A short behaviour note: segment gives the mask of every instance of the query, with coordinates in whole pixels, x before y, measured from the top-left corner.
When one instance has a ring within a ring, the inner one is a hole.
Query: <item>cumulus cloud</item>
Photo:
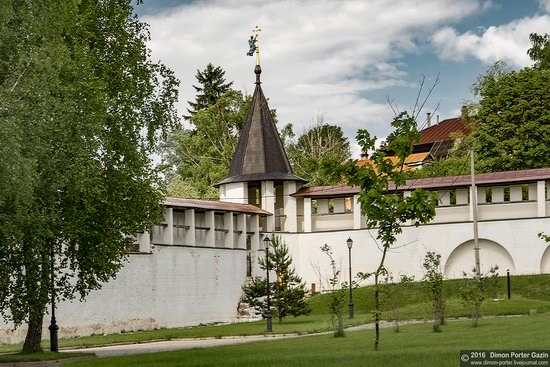
[[[364,92],[396,86],[410,87],[404,80],[403,54],[417,51],[417,39],[426,37],[444,24],[451,24],[482,10],[488,4],[479,0],[383,1],[298,1],[223,1],[209,0],[184,5],[159,14],[147,15],[143,19],[149,24],[152,38],[150,45],[155,59],[160,59],[171,68],[182,81],[179,110],[183,113],[194,94],[191,85],[196,83],[194,76],[197,69],[203,70],[208,62],[222,66],[226,72],[227,79],[234,81],[234,87],[251,92],[254,86],[253,59],[246,56],[248,39],[254,26],[258,25],[263,29],[261,34],[262,80],[265,94],[270,98],[270,107],[277,109],[281,123],[293,122],[298,129],[309,124],[319,111],[325,111],[327,122],[340,124],[349,137],[353,137],[357,128],[368,128],[381,137],[387,133],[391,112],[387,105],[373,102],[363,97]]]
[[[548,13],[550,13],[550,0],[539,0],[539,6],[541,9],[542,10]]]
[[[484,30],[480,34],[470,31],[459,35],[453,28],[446,27],[433,34],[432,41],[438,50],[440,58],[448,60],[463,60],[470,55],[488,64],[503,59],[514,65],[521,67],[530,65],[532,63],[526,52],[530,48],[529,34],[533,32],[543,34],[550,30],[550,15],[540,15],[522,18],[501,26],[492,26]]]

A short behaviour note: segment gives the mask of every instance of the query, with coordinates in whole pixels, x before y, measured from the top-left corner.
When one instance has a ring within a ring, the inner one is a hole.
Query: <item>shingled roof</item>
[[[181,209],[188,209],[211,210],[223,212],[233,212],[264,215],[268,216],[272,214],[253,205],[247,204],[243,204],[211,200],[191,199],[175,197],[166,197],[164,203],[165,207],[171,207]]]
[[[244,182],[269,180],[288,181],[300,181],[305,182],[304,178],[294,175],[276,128],[272,115],[262,90],[260,81],[261,67],[257,65],[255,69],[256,79],[256,85],[251,105],[228,173],[225,179],[214,186],[235,182]]]
[[[520,184],[531,183],[537,181],[550,179],[550,168],[533,169],[487,173],[479,173],[475,175],[475,181],[477,186],[484,187],[492,185],[513,184]],[[447,189],[465,188],[471,186],[471,179],[470,175],[463,175],[459,176],[450,176],[407,180],[405,184],[399,187],[397,191],[405,191],[417,189],[440,190]],[[297,197],[322,198],[344,197],[358,194],[361,188],[358,187],[343,185],[329,186],[303,187],[290,196]],[[396,189],[392,182],[387,190],[392,191]]]
[[[440,141],[452,140],[451,136],[450,138],[451,133],[457,132],[461,132],[467,135],[470,133],[470,129],[466,126],[465,121],[459,118],[451,118],[442,121],[435,125],[431,126],[419,131],[420,137],[420,141],[414,144],[418,145],[437,142]]]

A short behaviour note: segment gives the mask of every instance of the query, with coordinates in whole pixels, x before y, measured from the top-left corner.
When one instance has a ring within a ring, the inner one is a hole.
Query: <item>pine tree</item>
[[[197,70],[196,79],[200,84],[199,86],[193,85],[193,87],[197,93],[195,102],[189,101],[188,102],[192,109],[187,109],[190,115],[185,117],[188,119],[199,111],[215,104],[221,96],[225,94],[229,90],[233,83],[234,82],[225,83],[225,77],[224,79],[225,72],[221,67],[212,65],[212,63],[209,63],[204,71]]]
[[[292,259],[288,252],[288,247],[279,236],[274,236],[267,261],[265,258],[259,260],[260,268],[265,271],[269,265],[270,272],[276,273],[274,279],[270,284],[270,289],[271,305],[273,314],[281,323],[283,318],[290,315],[295,317],[309,314],[311,310],[305,299],[306,291],[305,284],[297,274],[292,266]],[[266,310],[267,283],[265,279],[257,277],[249,284],[243,287],[245,299],[250,305],[254,306],[257,311],[262,312]]]

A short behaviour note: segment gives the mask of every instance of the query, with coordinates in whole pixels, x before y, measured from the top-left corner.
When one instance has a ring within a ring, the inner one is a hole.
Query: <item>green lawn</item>
[[[207,325],[184,328],[177,328],[94,336],[60,340],[60,347],[81,347],[117,343],[136,343],[154,340],[167,340],[181,338],[206,337],[217,337],[235,335],[255,335],[265,333],[265,321],[224,325]],[[500,300],[496,301],[490,300],[483,305],[482,310],[484,315],[509,315],[537,313],[544,313],[550,311],[550,275],[537,275],[533,276],[517,276],[512,278],[512,300],[505,299],[506,287],[505,278],[499,279],[500,285],[500,292],[497,296]],[[313,296],[310,300],[312,315],[295,318],[287,318],[281,325],[274,319],[273,328],[273,333],[312,333],[331,329],[330,319],[327,314],[329,297],[325,294]],[[415,283],[406,293],[401,315],[403,319],[423,319],[429,317],[428,306],[421,283]],[[345,321],[348,326],[371,322],[371,311],[373,307],[373,287],[362,287],[354,291],[354,301],[356,308],[356,319],[350,320],[346,317]],[[446,317],[463,317],[469,315],[459,301],[458,290],[461,280],[448,280],[444,282],[446,303]],[[0,352],[15,352],[20,351],[22,346],[18,345],[0,345]],[[48,348],[49,341],[44,341],[43,347]]]
[[[253,335],[264,334],[266,325],[265,321],[217,325],[207,325],[185,328],[158,329],[156,330],[124,333],[101,336],[92,336],[79,338],[63,339],[59,339],[60,348],[69,347],[86,347],[105,344],[122,343],[136,343],[154,340],[168,340],[180,338],[212,337]],[[283,323],[279,324],[275,319],[273,322],[273,333],[313,333],[323,331],[331,330],[331,325],[329,315],[318,315],[303,316],[296,318],[292,318],[285,319]],[[353,320],[346,319],[347,326],[363,324],[371,321],[371,314],[360,314]],[[6,345],[0,346],[0,352],[12,352],[21,350],[22,346],[20,343],[15,345]],[[49,348],[49,341],[43,341],[43,348]]]
[[[522,303],[527,300],[550,302],[550,275],[545,274],[543,275],[513,276],[511,282],[512,300],[521,300]],[[372,286],[355,289],[353,293],[355,308],[358,312],[369,313],[374,307],[374,290]],[[411,306],[421,304],[426,302],[426,294],[420,282],[415,282],[405,293],[404,306]],[[459,288],[462,284],[462,280],[444,280],[444,296],[448,302],[459,304]],[[312,298],[310,303],[314,314],[325,314],[328,307],[328,299],[327,295],[320,295]],[[498,292],[494,297],[503,299],[507,298],[506,293],[506,278],[501,276],[498,280]],[[510,309],[519,314],[529,312],[520,307],[520,309]],[[426,312],[419,313],[410,316],[416,318],[425,316]],[[490,313],[493,311],[490,308],[486,310]],[[540,306],[545,303],[537,303]],[[499,309],[494,311],[504,311]]]
[[[400,333],[396,333],[389,329],[383,329],[381,333],[381,350],[375,353],[372,348],[374,332],[371,330],[348,332],[344,338],[335,338],[330,335],[310,336],[294,339],[259,342],[221,347],[120,357],[104,358],[67,364],[68,367],[146,366],[176,366],[180,367],[217,366],[231,367],[262,366],[282,366],[303,367],[344,366],[348,367],[361,366],[455,367],[459,365],[459,350],[464,349],[550,349],[550,339],[548,335],[548,325],[550,325],[550,314],[515,318],[487,319],[481,321],[480,327],[474,328],[470,321],[450,322],[443,328],[443,333],[433,333],[430,326],[425,324],[403,326]]]
[[[21,362],[33,362],[37,361],[58,360],[70,358],[83,357],[92,357],[95,355],[91,353],[66,353],[68,352],[55,353],[43,352],[45,353],[21,354],[22,353],[8,354],[0,355],[0,363]]]

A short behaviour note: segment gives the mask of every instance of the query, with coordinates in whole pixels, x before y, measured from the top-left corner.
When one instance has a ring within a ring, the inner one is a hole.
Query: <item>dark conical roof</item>
[[[251,105],[232,161],[226,178],[214,186],[230,183],[271,180],[288,181],[300,181],[305,182],[304,178],[294,175],[278,133],[272,116],[260,84],[261,67],[256,66],[256,85]]]

